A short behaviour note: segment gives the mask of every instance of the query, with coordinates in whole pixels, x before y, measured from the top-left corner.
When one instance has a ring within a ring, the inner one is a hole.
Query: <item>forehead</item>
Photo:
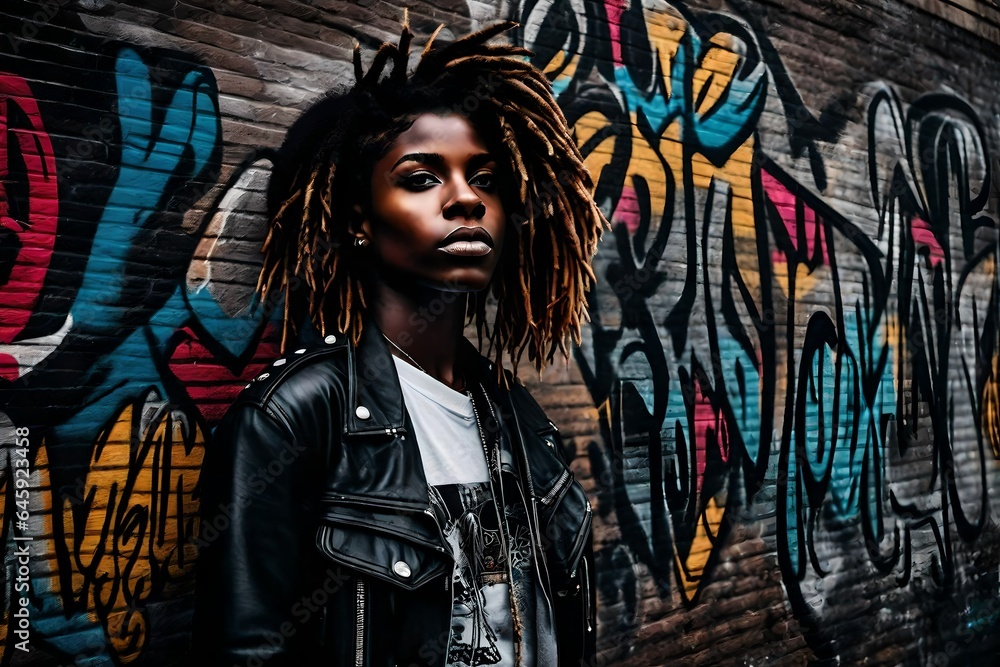
[[[475,128],[466,117],[456,114],[439,115],[431,113],[425,113],[417,117],[409,128],[397,137],[390,149],[389,154],[401,154],[407,152],[432,152],[442,154],[457,154],[489,152],[486,145]]]

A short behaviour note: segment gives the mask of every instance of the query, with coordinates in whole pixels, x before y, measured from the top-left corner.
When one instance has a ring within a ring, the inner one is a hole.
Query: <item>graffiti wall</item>
[[[997,540],[989,491],[997,469],[997,291],[996,99],[981,110],[955,89],[905,90],[888,80],[863,80],[819,109],[806,105],[799,81],[755,8],[736,4],[726,12],[609,2],[567,22],[557,5],[529,9],[523,36],[553,73],[561,104],[575,123],[614,229],[597,258],[600,270],[590,337],[575,357],[598,414],[601,434],[586,446],[591,470],[599,470],[600,512],[618,526],[601,553],[633,565],[638,577],[607,574],[611,598],[637,599],[645,585],[654,587],[658,602],[630,603],[604,625],[637,638],[609,648],[637,664],[682,658],[693,647],[656,645],[633,653],[645,614],[677,614],[677,623],[703,606],[714,622],[743,623],[776,640],[798,627],[814,660],[930,664],[939,651],[995,653]],[[762,548],[788,606],[761,620],[752,598],[737,604],[735,615],[715,597],[725,590],[737,553]],[[759,650],[748,640],[721,647],[696,646],[703,661],[776,660],[777,644]],[[797,661],[796,642],[782,642]]]
[[[443,21],[455,36],[501,17],[520,22],[515,38],[548,74],[597,184],[596,197],[612,224],[594,261],[598,280],[582,345],[530,386],[577,452],[573,465],[596,507],[600,665],[968,664],[1000,655],[1000,193],[1000,8],[977,0],[947,9],[909,0],[887,3],[616,0],[556,0],[486,3],[449,0],[410,5],[419,44]],[[6,0],[0,11],[0,526],[3,551],[0,665],[185,665],[197,553],[199,467],[217,421],[238,391],[276,357],[279,302],[255,295],[272,169],[288,160],[288,129],[330,89],[350,82],[353,41],[368,48],[398,33],[401,10],[383,3],[248,3],[238,0],[147,2]]]

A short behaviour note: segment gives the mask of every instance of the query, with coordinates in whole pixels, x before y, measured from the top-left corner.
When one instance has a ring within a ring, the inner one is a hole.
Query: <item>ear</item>
[[[372,237],[370,220],[361,205],[356,203],[352,207],[352,213],[351,220],[348,226],[349,233],[357,238],[363,238],[370,241]]]

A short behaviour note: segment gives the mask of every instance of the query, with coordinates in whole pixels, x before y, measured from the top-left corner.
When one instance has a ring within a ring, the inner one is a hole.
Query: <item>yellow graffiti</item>
[[[982,432],[990,445],[996,458],[1000,460],[1000,352],[997,352],[992,359],[991,372],[983,390],[982,407]]]
[[[665,73],[664,82],[667,88],[666,95],[671,95],[671,80],[668,75],[672,68],[672,63],[682,40],[689,28],[687,22],[671,7],[667,13],[644,7],[645,21],[651,50],[655,53],[659,64],[660,72]]]
[[[675,551],[675,555],[681,591],[686,601],[690,601],[696,593],[709,558],[716,545],[716,541],[725,511],[725,502],[717,503],[715,497],[710,497],[704,512],[697,523],[696,533],[687,556],[683,556]]]
[[[702,65],[694,74],[693,81],[693,98],[697,100],[702,94],[702,90],[707,82],[709,86],[696,110],[697,114],[704,114],[713,108],[730,86],[732,79],[740,61],[740,57],[731,50],[732,41],[729,36],[722,33],[714,34],[710,41],[712,45],[707,52]]]
[[[167,594],[181,578],[193,571],[196,549],[192,539],[198,530],[197,505],[194,494],[203,457],[204,431],[183,413],[157,401],[152,393],[145,404],[126,405],[98,439],[80,497],[63,501],[66,545],[72,568],[72,596],[103,622],[110,643],[123,664],[138,658],[147,640],[148,625],[143,609],[152,596]]]

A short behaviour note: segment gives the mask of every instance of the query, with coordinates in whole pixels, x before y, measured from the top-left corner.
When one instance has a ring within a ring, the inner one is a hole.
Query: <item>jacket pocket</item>
[[[350,513],[327,511],[323,522],[317,531],[316,544],[320,552],[333,562],[407,590],[414,590],[451,570],[452,559],[439,544],[423,540],[423,530],[415,524],[406,528],[406,522],[397,517],[392,521],[370,521]]]

